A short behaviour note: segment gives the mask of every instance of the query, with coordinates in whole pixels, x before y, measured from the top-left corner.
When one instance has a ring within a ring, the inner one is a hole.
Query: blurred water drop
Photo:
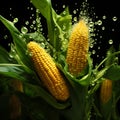
[[[115,31],[114,27],[112,30],[113,31]]]
[[[63,5],[62,7],[65,8],[67,6]]]
[[[78,12],[75,10],[73,10],[73,14],[76,14]]]
[[[18,18],[14,18],[13,20],[13,24],[17,23],[18,22]]]
[[[102,30],[105,30],[105,28],[106,27],[102,26]]]
[[[10,54],[9,56],[10,58],[14,58],[14,56]]]
[[[30,10],[33,10],[33,7],[31,7]]]
[[[32,14],[32,18],[33,17],[36,15]]]
[[[31,22],[34,24],[36,24],[36,21],[34,20]]]
[[[12,10],[11,6],[9,9]]]
[[[95,54],[97,52],[94,50],[92,50],[92,54]]]
[[[99,26],[102,25],[102,21],[100,20],[98,20],[97,22],[97,26],[98,24]]]
[[[36,9],[36,13],[40,13],[39,9]]]
[[[4,35],[4,39],[8,39],[8,35]]]
[[[25,25],[29,25],[29,21],[27,21],[26,20]]]
[[[117,21],[117,17],[115,15],[112,19],[113,21]]]
[[[77,17],[74,17],[73,20],[73,22],[77,22]]]
[[[40,17],[37,17],[36,20],[37,23],[40,23]]]
[[[108,42],[109,44],[113,44],[113,40],[111,38]]]
[[[25,34],[29,31],[28,30],[26,27],[22,27],[21,30],[22,33]]]
[[[28,5],[27,9],[29,10],[30,8]]]
[[[93,48],[94,46],[94,44],[90,44],[90,48]]]
[[[31,26],[30,24],[30,28],[33,29],[34,27],[33,23]]]
[[[97,55],[97,58],[99,58],[99,55]]]
[[[43,42],[40,44],[42,48],[45,48],[45,43]]]
[[[89,23],[89,27],[93,27],[94,26],[94,22],[90,21]]]
[[[66,11],[63,11],[63,15],[66,15]]]
[[[98,46],[98,51],[100,48],[100,46]]]
[[[101,18],[106,19],[106,16],[105,15]]]

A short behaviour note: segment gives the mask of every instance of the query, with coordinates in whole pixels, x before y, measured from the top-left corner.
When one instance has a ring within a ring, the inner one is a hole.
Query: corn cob
[[[64,101],[68,99],[69,95],[69,91],[65,81],[59,70],[56,65],[51,56],[41,47],[35,42],[30,41],[32,42],[28,43],[27,48],[28,46],[28,50],[31,54],[31,55],[35,69],[36,69],[36,71],[41,79],[43,83],[48,90],[57,100]]]
[[[11,80],[11,84],[10,84],[15,91],[23,92],[23,86],[21,81],[19,80]]]
[[[67,52],[66,61],[68,65],[68,69],[71,74],[77,76],[85,67],[87,63],[87,55],[89,47],[89,31],[88,27],[85,22],[84,20],[81,20],[74,26],[69,39],[68,49]]]
[[[10,116],[10,120],[18,120],[21,115],[21,103],[18,97],[17,96],[13,94],[10,98],[9,103]]]
[[[112,96],[112,80],[106,79],[102,82],[100,90],[100,99],[101,103],[103,103],[104,104],[108,102]]]

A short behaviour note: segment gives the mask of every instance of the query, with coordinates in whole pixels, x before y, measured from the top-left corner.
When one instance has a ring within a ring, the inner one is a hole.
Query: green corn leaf
[[[51,18],[50,19],[51,15],[51,0],[31,0],[33,5],[38,9],[39,9],[40,12],[45,18],[50,20]]]
[[[68,101],[67,103],[63,103],[63,104],[58,102],[47,92],[41,87],[36,85],[33,85],[28,83],[24,83],[24,88],[25,94],[33,98],[40,97],[41,97],[49,104],[55,108],[60,109],[64,109],[69,106],[69,105]]]
[[[4,75],[3,76],[12,78],[19,79],[24,81],[28,81],[28,80],[33,78],[32,75],[33,77],[33,73],[29,70],[30,71],[27,70],[22,66],[18,64],[0,64],[0,75]]]
[[[0,19],[1,21],[7,28],[11,33],[12,35],[13,32],[19,34],[20,34],[19,30],[14,26],[13,22],[12,22],[8,20],[2,16],[0,14]]]
[[[19,31],[14,25],[11,21],[8,20],[1,16],[0,15],[0,19],[6,27],[7,27],[11,34],[13,38],[13,40],[15,47],[14,47],[16,50],[19,57],[21,61],[21,63],[25,64],[27,66],[32,68],[30,59],[29,56],[25,53],[27,53],[27,48],[26,43],[23,37],[22,36],[22,35]]]
[[[36,31],[36,32],[31,33],[27,33],[23,35],[23,38],[26,38],[27,43],[31,40],[33,40],[40,43],[42,42],[46,42],[47,40],[46,39],[42,34],[42,33]]]
[[[25,38],[21,38],[20,35],[19,35],[15,33],[13,35],[12,33],[14,44],[15,44],[15,48],[20,59],[22,63],[32,69],[33,67],[31,63],[31,61],[30,57],[27,52],[27,46],[25,41],[22,40]]]
[[[55,51],[60,51],[60,50],[62,46],[62,41],[66,39],[67,39],[67,38],[69,34],[69,32],[67,32],[71,29],[69,29],[71,26],[71,15],[69,15],[69,13],[68,9],[66,9],[59,15],[56,13],[52,7],[51,2],[50,0],[32,0],[33,5],[37,8],[35,9],[39,9],[40,12],[46,19],[48,30],[48,35],[50,40],[50,44],[57,50]]]
[[[10,58],[10,56],[7,50],[5,49],[1,46],[0,47],[0,63],[8,63],[12,62],[12,58]]]
[[[104,75],[104,77],[112,80],[120,80],[120,65],[113,64],[112,66],[111,64],[111,66],[106,72]]]

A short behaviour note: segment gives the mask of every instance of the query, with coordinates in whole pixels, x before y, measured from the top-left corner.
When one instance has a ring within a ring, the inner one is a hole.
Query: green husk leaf
[[[28,81],[31,77],[32,78],[33,73],[29,70],[18,64],[0,64],[0,75],[4,75],[3,76],[12,78],[19,79],[24,81]]]
[[[113,64],[112,66],[111,64],[111,66],[106,72],[104,75],[104,77],[109,79],[113,80],[117,81],[115,80],[120,80],[120,65]]]
[[[55,108],[60,109],[64,109],[69,106],[69,103],[68,102],[64,103],[59,103],[59,102],[54,99],[56,98],[54,98],[47,92],[41,87],[36,85],[33,85],[28,83],[24,83],[24,88],[25,94],[26,94],[31,97],[34,98],[38,97],[42,97],[46,102]]]
[[[27,52],[27,48],[26,43],[23,37],[21,37],[21,33],[19,31],[12,22],[1,16],[0,15],[0,19],[3,23],[9,30],[13,38],[13,43],[14,41],[15,48],[19,57],[21,61],[21,63],[26,64],[24,65],[28,66],[32,68],[30,59],[28,55],[26,54]]]
[[[12,59],[11,59],[7,50],[1,46],[0,47],[0,63],[8,63],[12,62]]]
[[[68,9],[65,9],[66,14],[64,15],[62,12],[61,15],[58,15],[54,10],[52,7],[51,2],[51,0],[32,0],[33,5],[37,8],[35,9],[39,9],[40,12],[46,19],[48,30],[48,36],[50,40],[50,44],[57,50],[55,51],[59,51],[62,45],[62,40],[64,40],[66,35],[67,37],[69,33],[68,31],[71,29],[69,29],[71,25],[70,22],[71,24],[71,15],[69,15],[69,13]],[[65,32],[67,33],[65,34],[62,29],[64,25],[66,28]]]
[[[0,14],[0,19],[1,21],[7,28],[10,32],[11,34],[14,33],[20,34],[19,30],[17,29],[13,23],[14,22],[12,22],[8,20],[2,16]]]

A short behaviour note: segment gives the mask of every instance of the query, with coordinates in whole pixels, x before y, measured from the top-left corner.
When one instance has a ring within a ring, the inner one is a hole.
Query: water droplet
[[[108,42],[109,44],[113,44],[113,40],[111,38]]]
[[[23,36],[23,34],[19,34],[19,37],[22,38]]]
[[[28,5],[27,9],[29,10],[30,8]]]
[[[115,15],[112,19],[113,21],[117,21],[117,17]]]
[[[34,27],[33,23],[31,26],[30,24],[30,28],[33,29]]]
[[[77,2],[74,4],[77,5]]]
[[[105,15],[101,18],[106,19],[106,16]]]
[[[89,27],[93,27],[94,26],[94,22],[90,21],[92,22],[89,22]]]
[[[77,21],[77,17],[74,17],[73,20],[75,23]]]
[[[66,15],[66,11],[63,11],[63,15]]]
[[[43,42],[39,45],[41,45],[41,47],[45,48],[45,43]]]
[[[102,30],[105,30],[105,28],[106,27],[102,26]]]
[[[36,20],[37,23],[40,23],[40,17],[37,17]]]
[[[35,24],[36,22],[37,21],[33,20],[32,23]]]
[[[29,31],[28,30],[26,27],[22,27],[21,30],[22,33],[25,34]]]
[[[90,48],[93,48],[95,46],[92,44],[90,44]]]
[[[100,46],[98,46],[98,51],[100,48]]]
[[[36,9],[36,13],[40,13],[39,9]]]
[[[10,58],[14,58],[14,56],[10,54],[9,56]]]
[[[7,39],[8,37],[8,35],[4,35],[4,39]]]
[[[99,58],[99,55],[97,55],[97,58]]]
[[[67,6],[63,5],[62,7],[65,8]]]
[[[98,20],[97,22],[97,26],[98,24],[99,26],[102,25],[102,21],[100,20]]]
[[[97,52],[94,50],[92,50],[92,54],[95,54]]]
[[[14,18],[13,23],[14,24],[18,22],[18,18]]]
[[[73,14],[76,14],[78,12],[75,10],[73,10]]]
[[[31,15],[34,17],[34,14]]]
[[[25,25],[29,25],[29,21],[27,21],[26,20]]]
[[[112,30],[113,31],[115,31],[114,27]]]
[[[31,7],[30,10],[33,10],[33,7]]]

